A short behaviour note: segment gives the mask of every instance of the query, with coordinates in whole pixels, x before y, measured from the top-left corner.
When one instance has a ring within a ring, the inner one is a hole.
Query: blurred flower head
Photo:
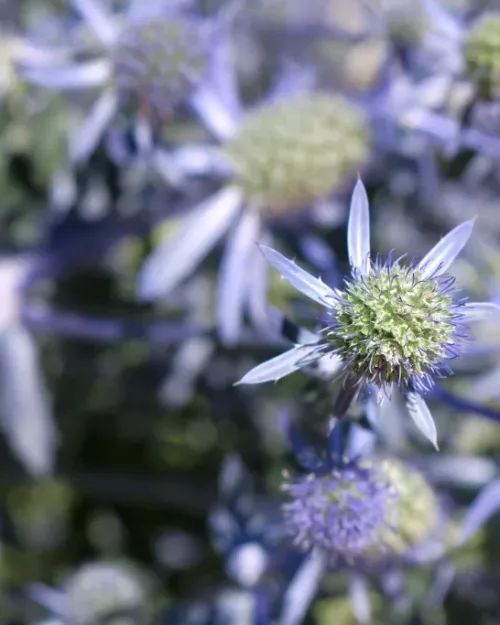
[[[241,189],[248,203],[272,215],[296,208],[306,207],[326,198],[363,165],[369,154],[369,132],[361,111],[347,101],[337,96],[316,93],[299,96],[287,101],[278,101],[261,107],[249,113],[233,139],[224,147],[235,169],[235,182]]]
[[[206,31],[193,19],[183,16],[175,16],[168,20],[163,17],[139,21],[127,24],[120,34],[112,51],[113,67],[113,80],[119,96],[124,105],[135,105],[135,109],[143,107],[152,111],[162,118],[184,99],[200,83],[207,68],[207,43]]]
[[[310,336],[309,341],[253,369],[242,378],[241,383],[254,384],[277,379],[324,358],[332,360],[331,373],[344,368],[346,379],[341,395],[344,413],[361,388],[372,385],[377,388],[380,402],[396,386],[405,394],[408,410],[419,430],[437,447],[436,429],[431,414],[420,394],[432,388],[435,377],[452,373],[445,361],[460,355],[460,343],[468,334],[468,322],[486,315],[499,314],[500,308],[492,303],[470,303],[458,298],[453,279],[446,271],[466,243],[472,231],[473,221],[464,222],[449,233],[418,263],[414,262],[405,267],[390,258],[385,262],[370,260],[370,234],[368,197],[360,179],[353,192],[348,225],[348,250],[352,276],[346,280],[344,290],[332,289],[321,280],[312,276],[271,248],[262,248],[267,261],[292,285],[326,310],[324,325],[319,334]]]
[[[282,487],[290,500],[283,507],[287,528],[296,545],[305,550],[315,549],[326,553],[332,564],[342,563],[364,565],[408,557],[412,551],[428,539],[439,525],[440,507],[436,495],[422,474],[416,470],[393,458],[364,457],[336,467],[326,473],[313,473],[288,480]]]
[[[464,55],[468,71],[471,77],[479,87],[482,95],[489,98],[495,95],[500,88],[500,12],[484,12],[470,28],[465,41]]]
[[[137,575],[125,567],[117,564],[104,563],[90,563],[82,567],[71,577],[66,586],[67,607],[68,615],[71,621],[79,625],[94,625],[98,623],[114,623],[122,625],[135,623],[145,609],[146,595],[144,587]]]
[[[101,45],[100,57],[90,53],[90,60],[81,60],[82,52],[79,48],[57,51],[40,49],[41,60],[34,55],[20,60],[19,66],[23,77],[30,83],[58,91],[86,91],[98,88],[101,92],[88,114],[82,127],[75,132],[72,138],[72,156],[75,161],[85,161],[93,151],[118,112],[125,112],[129,107],[141,123],[141,141],[146,145],[149,141],[150,125],[166,119],[178,105],[193,97],[202,86],[213,58],[213,51],[217,44],[216,38],[221,36],[215,22],[208,22],[172,6],[168,7],[159,1],[140,9],[134,1],[118,15],[108,11],[109,7],[97,0],[76,0],[75,4]]]

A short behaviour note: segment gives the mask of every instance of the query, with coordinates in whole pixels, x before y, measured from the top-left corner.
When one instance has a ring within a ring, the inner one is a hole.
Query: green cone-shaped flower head
[[[187,96],[203,77],[207,66],[207,44],[206,33],[197,22],[184,17],[177,17],[170,19],[158,18],[131,24],[124,29],[113,52],[114,80],[118,91],[124,102],[137,106],[147,106],[160,115],[168,114],[174,106]]]
[[[277,102],[258,109],[249,114],[236,137],[227,144],[226,151],[234,166],[236,182],[242,189],[248,201],[263,211],[275,215],[291,209],[306,207],[329,196],[342,182],[354,175],[367,158],[369,147],[369,133],[362,113],[344,99],[324,94],[302,95],[292,100]]]
[[[464,340],[469,336],[469,323],[500,315],[500,306],[492,302],[469,302],[463,298],[458,299],[453,277],[446,271],[469,240],[475,220],[463,222],[448,233],[419,261],[403,265],[400,259],[393,261],[391,255],[384,261],[379,257],[373,262],[371,258],[369,204],[365,186],[358,180],[352,195],[347,232],[347,242],[351,274],[344,282],[343,288],[332,288],[272,248],[261,246],[264,257],[290,284],[324,309],[324,325],[317,335],[305,334],[303,340],[287,352],[258,365],[244,376],[239,383],[256,384],[279,379],[316,362],[333,376],[343,368],[346,379],[335,407],[343,416],[362,387],[377,388],[380,400],[396,386],[403,392],[409,413],[420,432],[437,448],[437,431],[430,411],[421,395],[432,388],[435,378],[453,373],[446,361],[459,357]]]
[[[485,12],[473,25],[466,40],[464,53],[468,71],[474,81],[478,83],[483,96],[489,97],[500,88],[500,13],[492,12]]]
[[[394,385],[415,389],[424,388],[432,384],[431,375],[442,367],[456,341],[457,324],[459,317],[452,296],[453,279],[448,275],[426,278],[415,264],[405,266],[397,262],[393,263],[389,260],[383,263],[374,263],[372,271],[363,278],[358,277],[345,281],[345,289],[338,293],[334,307],[333,322],[326,334],[328,340],[342,360],[350,363],[350,368],[359,376],[381,387]]]

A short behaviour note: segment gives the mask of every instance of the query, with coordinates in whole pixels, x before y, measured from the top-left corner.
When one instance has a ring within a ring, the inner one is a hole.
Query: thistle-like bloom
[[[256,326],[265,324],[265,268],[255,241],[268,236],[270,220],[298,213],[301,209],[312,216],[316,207],[328,200],[342,184],[352,178],[368,157],[370,149],[370,134],[362,111],[345,99],[324,93],[300,93],[286,99],[279,98],[255,108],[237,120],[232,135],[223,139],[221,153],[227,165],[228,185],[180,220],[178,229],[154,250],[143,266],[139,280],[139,294],[146,299],[155,299],[168,294],[186,278],[227,232],[228,236],[220,272],[217,296],[217,322],[223,342],[235,342],[239,337],[244,311],[248,310]]]
[[[131,616],[141,614],[145,608],[146,593],[137,575],[123,567],[110,563],[92,563],[81,568],[69,581],[66,589],[68,604],[68,612],[72,620],[77,623],[83,625],[102,621],[111,617],[127,614]]]
[[[342,290],[333,290],[320,279],[314,277],[274,250],[266,247],[261,248],[266,259],[289,283],[325,309],[324,326],[309,344],[296,345],[293,349],[254,368],[241,379],[240,384],[255,384],[278,379],[324,358],[332,359],[332,371],[344,369],[343,413],[361,388],[373,386],[379,389],[379,399],[389,395],[393,387],[399,388],[405,396],[409,412],[420,431],[437,447],[436,429],[431,414],[420,394],[432,388],[434,378],[452,373],[446,362],[460,355],[460,345],[468,335],[468,322],[493,314],[500,314],[500,308],[492,303],[469,303],[464,299],[458,299],[453,277],[445,272],[467,242],[473,227],[473,220],[462,223],[445,236],[421,261],[404,265],[401,259],[371,262],[370,253],[369,205],[364,185],[358,180],[351,201],[347,238],[351,272]]]
[[[78,162],[86,160],[96,147],[108,127],[118,112],[131,108],[146,125],[142,124],[142,142],[149,143],[150,122],[164,121],[180,103],[188,102],[202,116],[207,126],[223,127],[226,122],[209,78],[219,70],[215,52],[222,31],[216,22],[206,22],[177,10],[161,0],[146,3],[131,0],[128,9],[120,16],[108,13],[106,7],[97,0],[73,0],[74,7],[82,14],[102,48],[102,56],[82,62],[74,62],[68,50],[62,50],[60,56],[42,51],[48,60],[22,59],[20,65],[24,78],[31,83],[59,91],[80,91],[100,89],[101,93],[84,122],[72,141],[72,158]],[[79,50],[75,49],[73,56],[78,57]]]
[[[286,211],[309,206],[329,196],[367,158],[368,144],[368,130],[365,126],[361,111],[345,100],[325,94],[318,93],[304,95],[262,107],[248,114],[236,136],[226,143],[225,150],[234,171],[235,182],[248,202],[264,214],[277,215]]]
[[[289,480],[282,487],[290,499],[283,507],[286,525],[297,546],[304,550],[316,549],[325,553],[332,564],[345,563],[355,565],[368,565],[382,562],[386,558],[409,558],[412,552],[429,540],[440,524],[440,507],[438,498],[422,474],[416,470],[393,458],[364,457],[332,468],[325,472],[316,472]]]
[[[92,562],[84,565],[69,578],[61,589],[53,589],[41,583],[33,583],[28,591],[32,599],[49,610],[53,615],[61,618],[61,622],[68,622],[78,625],[94,625],[98,623],[130,623],[143,622],[146,617],[146,608],[148,600],[148,591],[141,572],[128,566],[110,562]]]

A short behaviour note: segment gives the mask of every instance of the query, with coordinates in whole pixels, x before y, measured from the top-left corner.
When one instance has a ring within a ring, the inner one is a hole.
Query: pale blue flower
[[[26,81],[49,89],[67,92],[81,92],[97,90],[99,94],[82,125],[72,133],[70,151],[74,162],[84,162],[94,150],[118,113],[131,106],[135,109],[140,142],[145,150],[152,150],[152,129],[155,124],[169,116],[174,108],[188,102],[202,117],[208,127],[223,131],[229,122],[213,80],[220,68],[217,46],[224,34],[224,16],[209,22],[180,11],[179,7],[160,0],[147,3],[132,0],[123,14],[111,14],[101,0],[72,0],[73,7],[81,14],[100,47],[101,53],[81,61],[81,44],[75,45],[72,54],[66,49],[55,51],[40,49],[44,62],[39,62],[33,54],[28,58],[20,59],[19,67]],[[166,171],[153,155],[152,166],[162,173]]]
[[[392,387],[397,387],[403,392],[410,415],[419,430],[437,447],[437,431],[431,414],[422,396],[433,384],[433,378],[451,373],[446,361],[460,355],[460,345],[467,336],[468,323],[492,315],[500,315],[500,307],[490,302],[470,303],[463,299],[457,301],[453,278],[446,272],[471,235],[474,220],[462,223],[442,238],[420,262],[404,266],[400,260],[372,261],[370,257],[370,235],[368,199],[363,184],[359,179],[352,196],[347,235],[351,277],[347,279],[343,290],[335,290],[274,250],[265,247],[261,248],[266,259],[290,284],[325,309],[324,327],[308,343],[298,344],[292,349],[254,368],[240,380],[240,384],[255,384],[277,380],[312,363],[329,358],[332,372],[344,372],[343,404],[342,417],[352,401],[363,387],[373,385],[379,389],[379,399],[390,395]]]

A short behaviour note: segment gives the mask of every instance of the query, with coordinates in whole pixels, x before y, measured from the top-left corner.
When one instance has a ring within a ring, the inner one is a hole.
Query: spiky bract
[[[314,548],[325,552],[332,563],[344,562],[349,564],[368,565],[389,558],[409,556],[410,552],[428,539],[438,525],[440,513],[439,502],[434,492],[421,473],[396,459],[365,457],[321,475],[312,474],[294,479],[282,486],[292,500],[283,507],[287,527],[296,545],[305,550]]]
[[[368,275],[363,277],[354,272],[352,278],[346,280],[344,289],[337,292],[337,297],[331,308],[331,322],[325,333],[325,337],[353,375],[384,390],[394,384],[403,390],[427,390],[433,386],[433,376],[449,372],[444,361],[458,355],[457,343],[467,334],[460,312],[463,301],[454,301],[454,278],[446,274],[423,278],[422,272],[413,264],[406,266],[388,259],[386,263],[376,262]]]
[[[270,214],[278,214],[290,209],[305,207],[327,197],[347,178],[352,177],[368,156],[369,144],[369,133],[362,113],[354,106],[341,98],[323,94],[299,96],[291,100],[277,102],[258,109],[248,115],[237,136],[227,144],[226,151],[234,166],[236,181],[251,204]]]
[[[167,19],[161,18],[139,22],[124,29],[113,52],[114,78],[117,90],[125,103],[137,106],[150,106],[158,115],[165,115],[186,96],[202,80],[207,64],[207,47],[206,34],[198,23],[187,18],[177,17]]]

